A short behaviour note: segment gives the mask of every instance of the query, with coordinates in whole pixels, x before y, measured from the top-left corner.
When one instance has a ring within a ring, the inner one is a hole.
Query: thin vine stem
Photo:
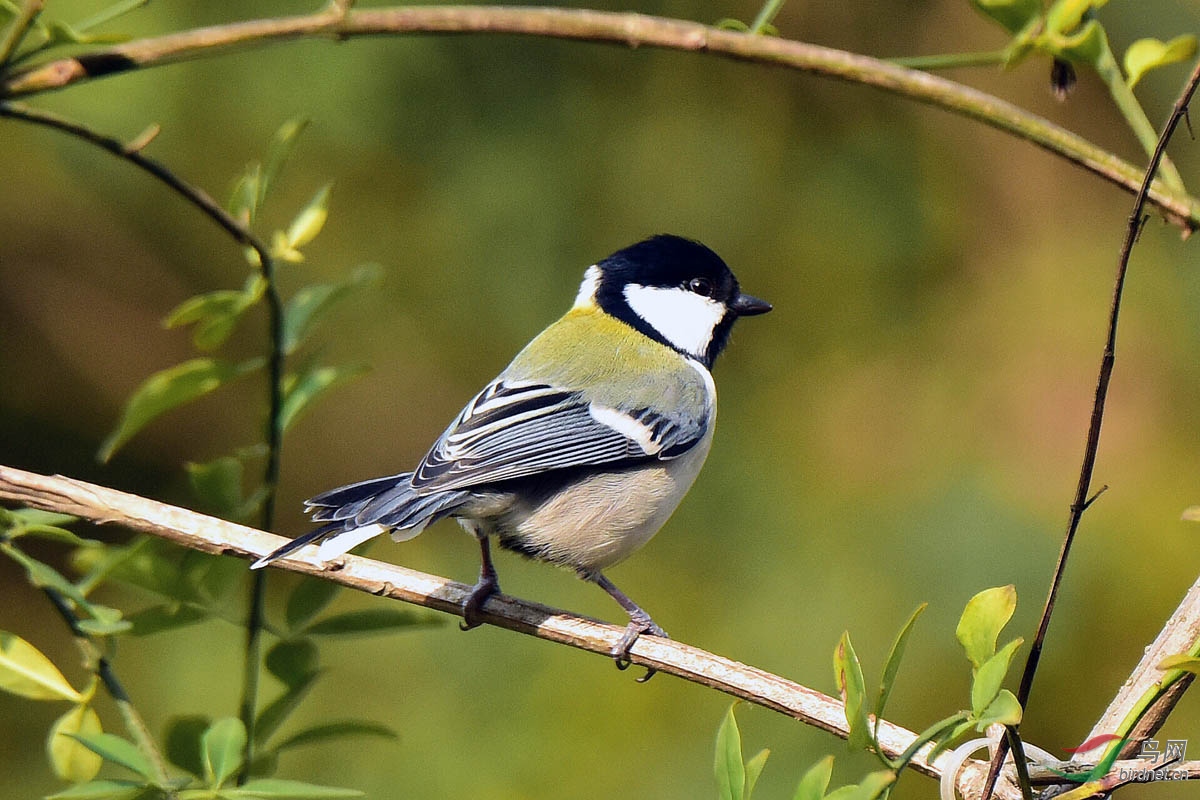
[[[115,703],[127,731],[139,749],[147,758],[154,772],[155,782],[163,788],[168,798],[177,798],[176,791],[169,789],[170,779],[165,760],[144,721],[109,661],[87,632],[80,627],[79,619],[71,605],[59,592],[49,586],[41,589],[69,628],[86,662]]]
[[[1017,698],[1022,708],[1026,707],[1031,692],[1068,558],[1084,512],[1090,504],[1091,485],[1098,449],[1108,390],[1114,368],[1119,315],[1130,259],[1142,225],[1144,212],[1153,178],[1165,154],[1166,147],[1181,120],[1186,116],[1188,105],[1200,82],[1200,63],[1198,61],[1177,100],[1155,146],[1128,219],[1126,233],[1118,259],[1104,345],[1087,435],[1083,460],[1062,546],[1054,570],[1042,614],[1026,660],[1017,694]],[[989,800],[1008,749],[1007,739],[1001,742],[993,759],[983,800]],[[1019,725],[1010,729],[1012,736],[1019,735]]]
[[[20,69],[0,71],[0,100],[34,95],[117,74],[281,42],[318,38],[339,41],[356,37],[425,34],[514,34],[704,53],[728,59],[770,65],[869,86],[965,116],[1035,144],[1130,192],[1136,191],[1144,171],[1071,132],[999,98],[933,74],[862,55],[795,40],[724,30],[695,22],[638,14],[575,9],[495,6],[413,6],[348,10],[348,3],[333,3],[314,14],[243,21],[178,32],[85,51],[76,55],[41,61]],[[1200,228],[1200,201],[1159,181],[1154,183],[1148,199],[1169,219],[1187,232]]]
[[[284,309],[275,280],[275,263],[267,246],[203,190],[185,181],[164,165],[140,152],[147,140],[132,145],[99,133],[82,124],[58,115],[15,102],[0,102],[0,117],[6,117],[58,130],[101,148],[133,164],[162,182],[213,220],[238,243],[255,250],[264,282],[267,303],[269,347],[268,370],[268,409],[266,427],[267,454],[263,481],[265,490],[261,516],[263,528],[273,528],[276,495],[281,463],[284,350]],[[247,731],[247,740],[243,769],[238,779],[244,783],[252,764],[261,659],[261,636],[263,631],[267,573],[257,570],[252,577],[249,595],[243,665],[243,691],[238,713]]]

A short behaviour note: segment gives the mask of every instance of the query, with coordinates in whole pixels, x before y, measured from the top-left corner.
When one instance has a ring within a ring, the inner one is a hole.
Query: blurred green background
[[[363,261],[383,264],[383,282],[341,308],[318,335],[326,361],[371,365],[371,373],[317,405],[285,441],[278,530],[305,531],[300,501],[324,488],[410,467],[473,392],[570,302],[586,265],[650,233],[673,232],[701,239],[727,259],[747,291],[773,301],[775,313],[741,323],[716,371],[722,411],[712,456],[689,498],[652,544],[610,575],[677,638],[832,693],[831,649],[848,628],[873,682],[895,631],[918,602],[931,603],[911,642],[890,717],[918,729],[968,704],[969,670],[952,632],[964,602],[981,588],[1014,582],[1021,602],[1008,634],[1031,638],[1076,483],[1115,266],[1132,198],[1057,158],[978,124],[866,88],[694,54],[501,36],[414,37],[280,45],[93,82],[34,101],[126,139],[157,121],[163,130],[147,152],[221,199],[286,118],[312,118],[262,226],[283,225],[322,182],[334,180],[331,220],[303,263],[282,269],[283,290],[338,278]],[[191,356],[187,332],[162,330],[159,320],[188,295],[243,283],[243,255],[212,223],[129,165],[57,134],[4,120],[0,232],[0,463],[87,479],[174,502],[190,503],[180,463],[223,455],[259,435],[263,387],[252,379],[160,420],[103,467],[93,456],[129,394],[148,374]],[[360,788],[377,798],[713,797],[712,738],[729,698],[665,676],[640,686],[605,659],[485,627],[463,635],[448,617],[440,627],[325,646],[326,673],[295,722],[359,716],[394,726],[399,741],[355,740],[286,755],[282,776]],[[1197,574],[1196,528],[1178,515],[1200,499],[1200,274],[1194,248],[1154,217],[1134,255],[1096,481],[1111,487],[1085,517],[1022,732],[1055,754],[1079,743]],[[776,20],[784,35],[882,57],[999,48],[1004,36],[961,0],[793,3]],[[115,664],[156,733],[178,713],[236,714],[242,634],[218,622],[121,644]],[[949,74],[1064,124],[1139,164],[1145,160],[1095,77],[1086,73],[1067,104],[1053,100],[1044,59],[1006,73],[989,67]],[[767,711],[741,707],[747,753],[772,748],[758,797],[789,797],[802,770],[828,752],[838,755],[835,783],[856,779],[873,764],[837,740]],[[45,729],[63,708],[0,695],[0,781],[9,797],[36,797],[57,789],[42,752]],[[502,554],[498,563],[506,592],[614,621],[623,616],[604,594],[564,573]],[[0,626],[35,642],[82,682],[73,646],[46,601],[6,562]],[[164,0],[117,26],[138,35],[311,9],[303,3]],[[372,556],[469,582],[476,576],[476,546],[449,522],[404,545],[376,544]],[[1112,2],[1101,15],[1118,52],[1136,38],[1200,31],[1200,11],[1182,0]],[[704,21],[755,16],[756,4],[646,1],[637,10]],[[1153,73],[1138,90],[1152,120],[1164,119],[1187,67]],[[1162,736],[1200,740],[1200,704],[1186,696]],[[1198,148],[1182,133],[1172,151],[1193,194],[1200,192]],[[47,14],[71,21],[98,4],[51,0]],[[232,343],[233,353],[257,353],[260,318]],[[896,796],[931,797],[934,784],[913,774]],[[1128,789],[1127,797],[1185,797],[1183,786]],[[337,609],[377,607],[384,601],[345,593]],[[141,596],[109,592],[105,600],[136,608]],[[277,592],[296,579],[272,572]]]

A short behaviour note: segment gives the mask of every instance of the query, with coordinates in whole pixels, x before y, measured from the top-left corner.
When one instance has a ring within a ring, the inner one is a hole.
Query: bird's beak
[[[739,316],[752,316],[766,313],[772,310],[773,306],[769,302],[740,292],[730,303],[730,308]]]

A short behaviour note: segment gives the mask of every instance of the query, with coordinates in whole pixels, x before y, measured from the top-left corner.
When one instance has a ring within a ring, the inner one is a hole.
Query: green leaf
[[[951,744],[963,734],[975,727],[976,723],[975,718],[970,718],[960,723],[951,730],[936,739],[936,744],[929,754],[928,761],[931,762],[949,748]]]
[[[114,734],[108,733],[87,734],[83,732],[69,735],[106,760],[124,767],[138,774],[149,781],[154,781],[154,770],[148,757],[132,742]]]
[[[1200,657],[1192,656],[1185,654],[1179,654],[1166,657],[1156,666],[1160,670],[1164,670],[1176,669],[1195,674],[1200,674]]]
[[[982,715],[996,698],[1000,691],[1015,652],[1024,641],[1020,637],[1009,643],[977,669],[974,673],[971,693],[972,709],[976,716]]]
[[[1078,32],[1071,35],[1050,40],[1051,48],[1056,51],[1056,55],[1077,63],[1086,63],[1098,68],[1106,59],[1115,68],[1115,64],[1111,59],[1111,49],[1104,29],[1096,20],[1089,20]]]
[[[735,703],[728,710],[718,730],[716,744],[714,771],[718,787],[718,797],[722,800],[743,800],[746,776],[741,747],[741,737],[734,713]]]
[[[294,118],[285,122],[277,129],[269,146],[266,160],[259,173],[257,184],[257,194],[254,205],[260,209],[267,197],[269,191],[274,185],[283,167],[293,151],[300,136],[308,126],[309,120],[305,118]]]
[[[29,508],[19,509],[0,509],[0,527],[7,531],[8,538],[12,539],[41,530],[50,531],[45,538],[59,539],[64,538],[70,544],[83,544],[87,541],[64,529],[60,526],[72,524],[78,521],[78,517],[69,515]]]
[[[209,785],[215,788],[221,787],[225,781],[234,776],[243,764],[243,756],[247,739],[246,729],[240,719],[233,718],[224,718],[215,721],[201,736],[201,758],[204,770],[204,776]]]
[[[51,726],[47,741],[47,753],[54,772],[60,779],[74,783],[82,783],[92,780],[100,770],[103,760],[100,756],[82,745],[74,736],[78,734],[93,735],[103,733],[100,718],[89,705],[79,704],[74,706]]]
[[[199,604],[206,608],[221,606],[246,578],[245,561],[234,557],[214,555],[185,549],[179,566],[182,577],[192,588],[197,596],[205,600]]]
[[[119,448],[150,422],[166,412],[214,391],[223,385],[261,367],[264,362],[259,358],[235,364],[208,358],[197,358],[160,371],[146,379],[127,402],[121,421],[101,446],[99,458],[106,463]]]
[[[257,215],[262,183],[262,166],[256,162],[249,165],[236,181],[226,208],[231,215],[245,225],[251,225]],[[247,261],[257,266],[257,253],[251,248],[247,248]]]
[[[977,715],[975,721],[977,730],[981,732],[991,725],[998,724],[1009,726],[1019,724],[1022,717],[1022,709],[1016,697],[1008,689],[1002,689],[983,714]]]
[[[209,717],[201,715],[187,715],[174,718],[169,722],[165,738],[165,754],[170,762],[198,777],[204,776],[204,765],[201,755],[201,739],[212,723]]]
[[[835,682],[844,702],[846,717],[849,729],[848,744],[855,749],[865,749],[870,745],[871,735],[865,703],[865,682],[860,663],[852,645],[848,632],[844,632],[834,653]]]
[[[103,34],[99,35],[86,33],[60,21],[51,21],[45,27],[48,41],[41,47],[52,47],[65,45],[86,44],[112,44],[127,41],[129,36],[114,34]]]
[[[339,585],[331,581],[305,577],[301,579],[288,597],[285,609],[285,618],[287,626],[292,632],[299,632],[319,613],[328,607],[339,591]]]
[[[316,646],[309,638],[291,640],[283,640],[274,645],[268,652],[264,660],[267,670],[287,686],[298,686],[309,680],[318,672],[319,652]]]
[[[838,798],[840,793],[847,789],[853,789],[845,796],[854,800],[874,800],[884,795],[894,783],[897,777],[895,773],[890,771],[877,771],[868,774],[858,785],[847,787],[843,787],[829,796],[830,800]]]
[[[388,632],[396,629],[441,624],[441,620],[424,613],[405,609],[377,608],[346,612],[322,619],[309,627],[306,632],[311,635],[349,635],[370,634]]]
[[[1197,39],[1194,35],[1186,34],[1175,37],[1166,43],[1153,38],[1144,38],[1134,42],[1127,50],[1123,59],[1129,87],[1133,88],[1148,71],[1167,65],[1191,59],[1197,51]]]
[[[1010,585],[988,589],[975,595],[967,604],[956,629],[956,634],[974,668],[978,668],[995,654],[996,642],[1000,632],[1011,618],[1016,606],[1016,588]]]
[[[226,341],[243,315],[261,299],[266,287],[266,282],[258,273],[249,277],[244,288],[240,290],[220,290],[197,295],[185,301],[174,309],[164,320],[164,326],[169,329],[194,324],[193,343],[197,349],[208,352],[215,349]]]
[[[287,301],[284,317],[284,351],[291,355],[304,340],[315,322],[354,290],[377,281],[382,273],[382,268],[376,264],[365,264],[357,267],[341,282],[330,284],[319,284],[302,287]]]
[[[366,368],[361,366],[337,367],[316,367],[299,376],[290,375],[285,383],[285,393],[280,415],[280,425],[283,430],[287,430],[302,414],[315,399],[329,389],[365,374]]]
[[[87,559],[80,559],[76,566],[87,570],[87,575],[79,582],[85,591],[93,588],[105,579],[114,579],[181,602],[198,600],[191,586],[183,579],[178,566],[180,548],[164,540],[151,537],[136,537],[128,545],[109,547],[101,558],[91,562]]]
[[[148,4],[151,0],[123,0],[103,9],[75,25],[75,29],[79,31],[86,31],[104,24]]]
[[[186,627],[208,619],[212,615],[207,611],[192,604],[167,603],[143,609],[130,615],[128,619],[132,626],[132,634],[136,636],[145,636]]]
[[[1068,35],[1080,28],[1084,21],[1086,15],[1106,5],[1109,0],[1055,0],[1047,10],[1045,18],[1045,30],[1052,34]]]
[[[330,182],[319,189],[293,220],[286,232],[286,238],[287,244],[290,249],[298,250],[315,239],[320,232],[328,218],[328,208],[329,196],[332,186]]]
[[[320,672],[313,672],[294,683],[289,685],[283,694],[261,711],[257,718],[255,728],[256,743],[261,744],[266,742],[286,719],[293,713],[310,689],[318,676]]]
[[[0,631],[0,689],[29,699],[40,700],[67,700],[78,703],[83,700],[82,695],[70,685],[53,663],[38,649],[15,634]]]
[[[44,800],[131,800],[144,792],[147,788],[147,783],[124,780],[117,780],[101,779],[78,785],[48,796]]]
[[[770,754],[770,750],[765,748],[761,750],[745,764],[745,800],[750,800],[759,777],[763,769]]]
[[[131,621],[122,617],[118,609],[93,604],[89,604],[85,609],[95,616],[91,618],[80,619],[76,625],[79,630],[93,637],[99,637],[115,635],[130,632],[134,626]]]
[[[205,511],[224,517],[242,505],[243,501],[243,487],[244,465],[241,459],[233,456],[225,456],[205,463],[187,462],[185,465],[190,487]]]
[[[322,743],[328,740],[353,736],[367,736],[390,739],[398,739],[398,734],[387,726],[369,721],[346,720],[316,725],[302,730],[290,736],[274,747],[275,751],[280,751],[306,745]]]
[[[831,777],[833,765],[833,756],[826,756],[805,772],[793,796],[793,800],[823,800]]]
[[[251,780],[237,788],[222,791],[222,797],[235,798],[261,798],[265,800],[330,800],[338,798],[351,798],[365,796],[363,792],[351,789],[322,786],[291,780],[266,778]]]
[[[922,603],[915,609],[899,632],[891,647],[883,672],[874,711],[877,727],[879,722],[883,718],[887,703],[890,697],[907,642],[917,620],[927,607],[928,603]]]
[[[1020,31],[1042,12],[1042,0],[971,0],[973,6],[983,14],[1001,25],[1008,31],[1014,34]]]

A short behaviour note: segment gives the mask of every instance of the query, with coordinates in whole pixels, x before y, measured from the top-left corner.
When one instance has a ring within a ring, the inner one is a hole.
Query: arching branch
[[[347,11],[347,3],[333,3],[315,14],[231,23],[138,40],[47,61],[0,76],[0,100],[32,95],[103,77],[273,43],[316,38],[339,40],[365,36],[481,33],[514,34],[708,53],[719,57],[775,66],[871,86],[971,118],[1028,141],[1078,165],[1133,194],[1139,188],[1144,170],[1052,123],[1000,99],[945,78],[866,56],[798,41],[719,29],[695,22],[636,14],[573,9],[493,6],[415,6]],[[1187,233],[1200,227],[1200,200],[1171,191],[1155,180],[1148,200]]]

